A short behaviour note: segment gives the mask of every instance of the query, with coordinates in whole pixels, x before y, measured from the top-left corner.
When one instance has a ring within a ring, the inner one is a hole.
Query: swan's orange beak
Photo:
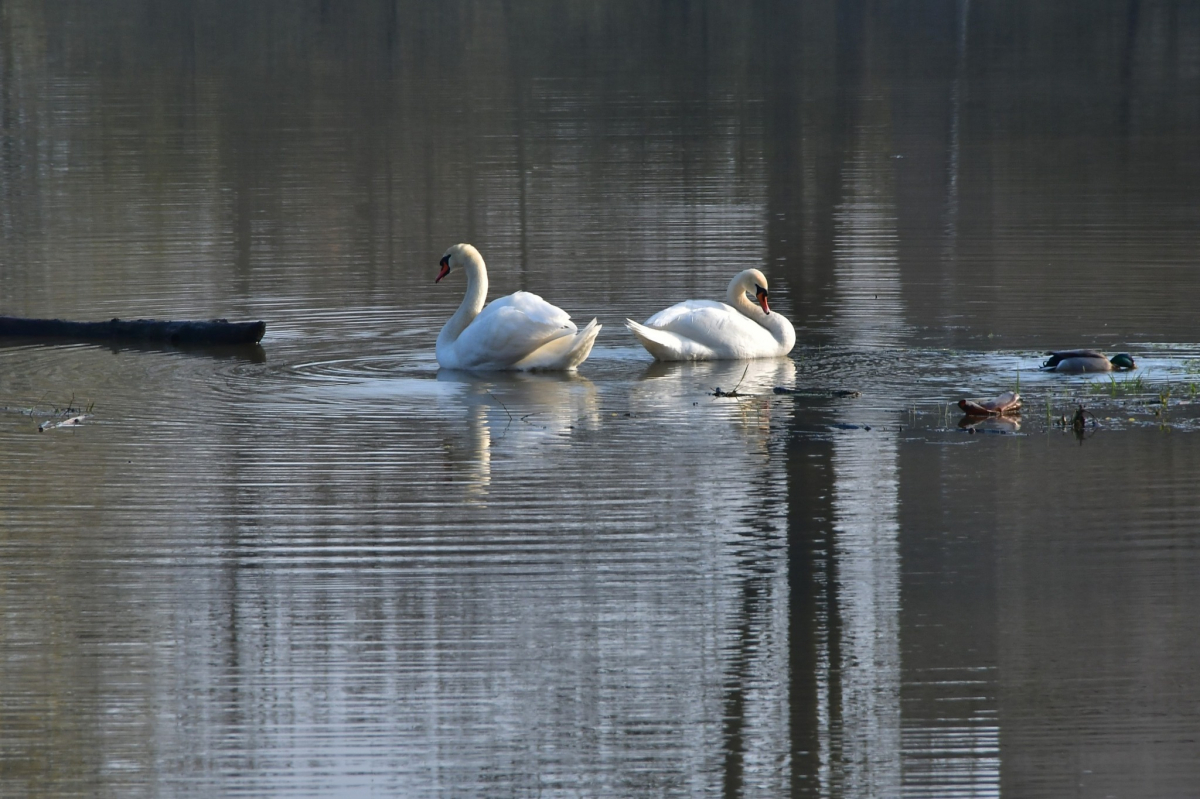
[[[441,258],[440,265],[440,270],[435,280],[435,284],[439,282],[443,278],[450,273],[449,258],[448,256]]]
[[[756,299],[766,315],[771,313],[768,305],[768,293],[766,289],[756,286]]]

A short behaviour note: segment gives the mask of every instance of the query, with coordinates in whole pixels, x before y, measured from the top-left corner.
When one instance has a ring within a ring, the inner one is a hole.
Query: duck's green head
[[[1134,360],[1129,354],[1121,353],[1113,356],[1110,361],[1114,368],[1123,369],[1132,369],[1136,367]]]

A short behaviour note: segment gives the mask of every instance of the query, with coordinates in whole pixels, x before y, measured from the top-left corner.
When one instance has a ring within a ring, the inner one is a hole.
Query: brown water
[[[1091,797],[1180,797],[1200,785],[1200,493],[1200,316],[1200,12],[1185,2],[958,3],[528,4],[8,3],[0,8],[0,314],[61,317],[264,318],[269,329],[260,349],[216,352],[2,342],[0,370],[0,795]],[[432,342],[461,297],[462,282],[431,283],[442,251],[467,239],[488,257],[494,296],[526,288],[605,328],[578,376],[439,373]],[[786,361],[655,366],[620,324],[687,297],[719,297],[732,274],[750,265],[769,273],[773,307],[796,322],[800,343]],[[1135,353],[1140,369],[1112,380],[1038,373],[1042,349],[1085,345]],[[1017,388],[1027,401],[1021,420],[968,426],[952,403]],[[1082,403],[1099,423],[1077,435],[1060,422]],[[81,426],[37,430],[82,411]]]

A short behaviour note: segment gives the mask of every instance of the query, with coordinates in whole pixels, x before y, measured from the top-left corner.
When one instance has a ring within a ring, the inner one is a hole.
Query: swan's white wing
[[[480,319],[489,312],[499,312],[507,308],[511,308],[528,318],[530,322],[551,329],[568,325],[573,331],[576,327],[571,321],[570,316],[562,309],[546,301],[538,295],[522,290],[509,295],[496,299],[481,312]]]
[[[671,332],[646,326],[626,318],[626,327],[635,335],[650,354],[660,361],[705,360],[719,359],[721,356],[705,346]]]
[[[528,292],[517,292],[511,295],[499,298],[488,304],[455,341],[454,347],[460,359],[459,368],[476,369],[494,368],[498,369],[509,368],[550,342],[565,336],[573,336],[578,329],[565,311]]]
[[[738,357],[753,357],[761,348],[775,345],[769,332],[728,305],[718,302],[703,300],[691,300],[674,305],[657,313],[647,320],[646,326],[669,332],[713,352],[717,358]]]
[[[681,302],[660,311],[651,316],[644,324],[653,327],[666,330],[671,329],[674,324],[692,324],[691,320],[696,313],[727,313],[740,316],[736,310],[724,303],[706,300],[691,300]]]

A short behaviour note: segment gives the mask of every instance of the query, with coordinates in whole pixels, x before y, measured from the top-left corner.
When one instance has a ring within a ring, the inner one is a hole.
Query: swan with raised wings
[[[769,310],[766,277],[757,269],[748,269],[735,276],[728,286],[725,303],[705,300],[688,300],[659,311],[642,324],[626,319],[626,325],[655,359],[664,361],[753,359],[785,356],[793,347],[796,339],[794,327],[786,318]],[[748,294],[754,294],[755,302],[750,301]]]
[[[470,244],[460,243],[449,248],[440,260],[440,270],[435,283],[460,268],[466,274],[467,290],[461,305],[442,328],[436,343],[436,359],[443,368],[476,371],[514,370],[547,370],[566,371],[575,370],[589,355],[601,326],[595,318],[580,331],[566,312],[531,293],[522,291],[494,300],[484,308],[488,287],[488,279],[484,261],[478,250]]]

